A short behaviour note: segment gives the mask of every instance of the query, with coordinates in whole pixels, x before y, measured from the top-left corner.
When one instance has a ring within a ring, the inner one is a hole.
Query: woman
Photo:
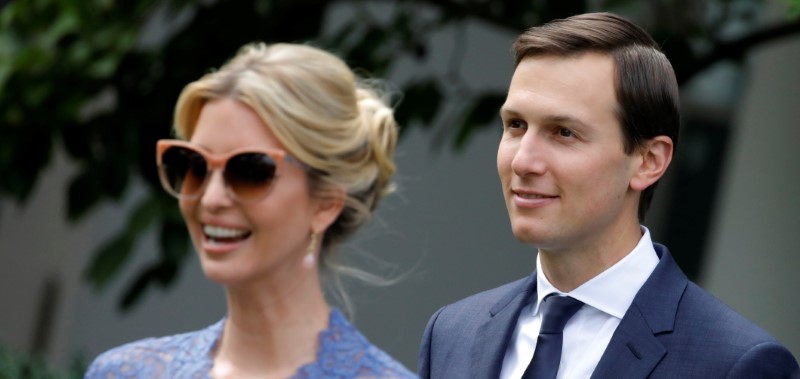
[[[159,174],[165,190],[179,199],[179,206],[207,277],[226,288],[228,313],[224,319],[206,329],[185,334],[130,343],[103,353],[92,363],[85,377],[341,378],[410,378],[416,376],[368,341],[324,297],[318,273],[328,267],[331,248],[365,223],[381,198],[392,191],[393,160],[397,131],[392,111],[372,89],[362,86],[347,65],[335,56],[310,46],[285,44],[244,46],[237,55],[220,69],[185,87],[175,108],[175,130],[180,140],[161,140],[157,145]]]

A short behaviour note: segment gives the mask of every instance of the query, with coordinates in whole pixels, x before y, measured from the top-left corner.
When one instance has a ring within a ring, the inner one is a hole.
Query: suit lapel
[[[470,378],[495,378],[499,377],[507,346],[516,325],[521,310],[535,294],[536,273],[533,274],[498,301],[488,312],[488,319],[478,329],[471,352],[471,359]]]
[[[632,307],[626,314],[613,336],[591,378],[646,378],[666,353],[666,349],[655,336],[640,312]]]
[[[678,267],[665,247],[654,243],[655,249],[660,258],[659,264],[639,291],[630,307],[619,324],[591,378],[647,378],[668,351],[658,339],[656,335],[672,332],[678,305],[681,297],[689,281]]]

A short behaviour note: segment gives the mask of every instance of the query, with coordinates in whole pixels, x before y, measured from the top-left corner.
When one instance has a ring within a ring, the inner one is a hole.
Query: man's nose
[[[543,175],[547,170],[547,157],[545,141],[532,130],[529,130],[522,138],[512,161],[511,167],[515,174],[519,176],[536,175]]]

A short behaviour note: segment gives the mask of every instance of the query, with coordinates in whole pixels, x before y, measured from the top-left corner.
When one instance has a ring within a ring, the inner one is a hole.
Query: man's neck
[[[617,233],[611,234],[612,238],[607,238],[603,241],[586,247],[574,247],[570,249],[550,250],[539,248],[539,257],[543,273],[554,287],[563,292],[569,292],[598,275],[618,262],[633,251],[641,238],[642,232],[638,224],[633,228],[627,228]]]

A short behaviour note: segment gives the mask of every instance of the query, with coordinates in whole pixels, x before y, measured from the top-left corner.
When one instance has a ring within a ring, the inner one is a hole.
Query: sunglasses
[[[240,202],[253,202],[264,198],[268,192],[279,168],[283,162],[289,162],[307,170],[306,165],[281,150],[245,148],[225,154],[213,154],[200,147],[185,141],[177,140],[158,140],[157,145],[157,163],[160,180],[164,189],[175,198],[186,200],[196,200],[201,196],[214,170],[221,168],[226,190],[232,198]]]

